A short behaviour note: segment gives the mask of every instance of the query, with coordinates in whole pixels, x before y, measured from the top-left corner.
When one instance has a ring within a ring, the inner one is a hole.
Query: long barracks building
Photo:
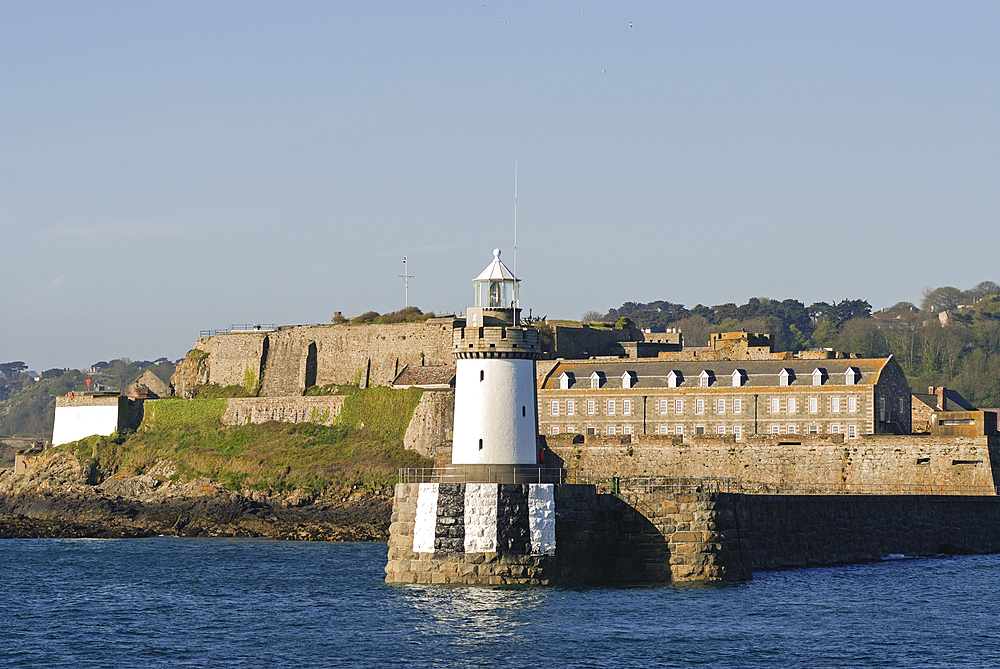
[[[604,435],[686,434],[733,435],[737,441],[748,435],[779,434],[842,434],[849,440],[864,434],[909,434],[911,430],[911,394],[904,373],[893,358],[867,359],[850,358],[832,354],[824,358],[811,354],[806,358],[760,352],[751,358],[744,347],[732,361],[707,349],[702,355],[661,353],[657,359],[603,359],[558,361],[539,383],[539,429],[542,434],[574,433]]]

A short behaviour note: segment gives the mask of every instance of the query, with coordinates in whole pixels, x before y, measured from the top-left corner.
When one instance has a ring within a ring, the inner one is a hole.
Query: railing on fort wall
[[[217,330],[201,330],[199,337],[208,337],[225,334],[230,334],[236,332],[271,331],[277,330],[276,324],[231,324],[227,329]]]
[[[583,472],[568,476],[565,483],[573,483],[595,485],[600,492],[630,492],[634,493],[667,492],[735,493],[757,495],[949,495],[972,496],[998,496],[998,489],[993,486],[966,486],[899,484],[824,484],[808,482],[761,482],[727,478],[684,478],[662,477],[636,478],[614,477],[595,477]]]
[[[561,468],[527,466],[518,468],[515,475],[511,466],[495,466],[484,465],[468,468],[400,468],[399,473],[399,483],[454,483],[487,482],[508,482],[514,474],[518,483],[541,483],[562,482],[566,481],[566,470]]]
[[[751,495],[934,495],[957,496],[996,496],[1000,493],[995,486],[964,486],[897,484],[844,484],[840,485],[794,482],[759,482],[728,478],[700,478],[654,477],[638,478],[595,476],[585,471],[569,472],[565,469],[540,467],[531,469],[531,477],[519,475],[518,483],[559,481],[566,484],[579,484],[594,485],[600,493],[646,493],[663,492],[686,493],[737,493]],[[399,470],[399,483],[424,483],[437,482],[460,483],[504,480],[511,468],[499,466],[494,471],[486,465],[473,475],[450,468],[408,468]]]

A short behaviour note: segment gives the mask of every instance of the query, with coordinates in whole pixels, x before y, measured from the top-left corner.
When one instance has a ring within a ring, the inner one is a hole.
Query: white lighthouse
[[[520,325],[520,310],[517,299],[519,281],[500,259],[500,249],[495,249],[493,262],[474,280],[475,306],[467,309],[465,327],[454,330],[453,348],[456,358],[456,386],[452,465],[537,465],[537,406],[535,361],[542,353],[537,329]]]

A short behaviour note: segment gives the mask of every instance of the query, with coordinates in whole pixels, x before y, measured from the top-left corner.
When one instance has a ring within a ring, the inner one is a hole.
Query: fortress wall
[[[195,346],[209,354],[207,378],[190,379],[190,382],[243,386],[245,369],[249,367],[262,380],[261,395],[271,397],[300,395],[308,385],[351,384],[360,381],[363,387],[389,385],[405,364],[416,366],[453,364],[451,324],[404,323],[387,325],[326,325],[302,326],[269,332],[239,332],[200,338]],[[189,384],[181,380],[179,394],[183,394]],[[310,351],[310,344],[314,344],[316,351]]]
[[[307,386],[306,374],[310,348],[315,343],[294,330],[273,333],[268,336],[269,343],[262,381],[260,395],[264,397],[284,397],[302,395]]]
[[[444,442],[450,441],[454,417],[454,390],[424,390],[403,439],[404,448],[414,450],[426,457],[435,458],[437,453],[437,447]],[[450,462],[450,446],[448,452]]]
[[[587,474],[598,477],[628,477],[737,478],[744,481],[775,483],[808,483],[823,486],[919,485],[936,486],[974,486],[994,490],[996,485],[992,466],[1000,441],[997,437],[945,437],[924,435],[868,436],[850,440],[799,436],[795,444],[783,443],[781,437],[761,437],[735,442],[732,437],[686,436],[681,439],[654,436],[637,438],[633,440],[587,437],[587,443],[572,444],[572,436],[546,436],[545,465],[566,467],[571,474]]]
[[[227,401],[227,408],[222,417],[223,423],[228,425],[257,424],[271,421],[297,423],[308,422],[331,425],[340,413],[344,402],[345,396],[320,396],[314,397],[264,398],[232,398]]]
[[[452,328],[450,324],[405,323],[390,325],[336,325],[301,328],[317,344],[317,385],[354,383],[358,379],[363,387],[389,385],[405,364],[416,366],[453,364],[452,341]]]
[[[573,326],[554,325],[552,328],[555,353],[558,358],[575,359],[587,358],[591,356],[619,356],[626,355],[625,349],[620,342],[626,341],[633,341],[637,338],[642,339],[641,333],[637,337],[632,329],[610,329]]]
[[[195,347],[209,353],[208,363],[209,371],[207,383],[217,384],[222,386],[243,385],[247,367],[260,379],[269,332],[239,332],[199,339]]]

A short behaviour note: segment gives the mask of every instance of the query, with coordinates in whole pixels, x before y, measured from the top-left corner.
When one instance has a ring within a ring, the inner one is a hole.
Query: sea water
[[[0,540],[0,667],[655,667],[1000,667],[1000,556],[963,556],[922,559],[899,558],[867,564],[757,573],[749,583],[646,587],[540,587],[388,586],[383,583],[386,548],[381,544],[298,543],[257,540],[154,538],[130,540]]]

